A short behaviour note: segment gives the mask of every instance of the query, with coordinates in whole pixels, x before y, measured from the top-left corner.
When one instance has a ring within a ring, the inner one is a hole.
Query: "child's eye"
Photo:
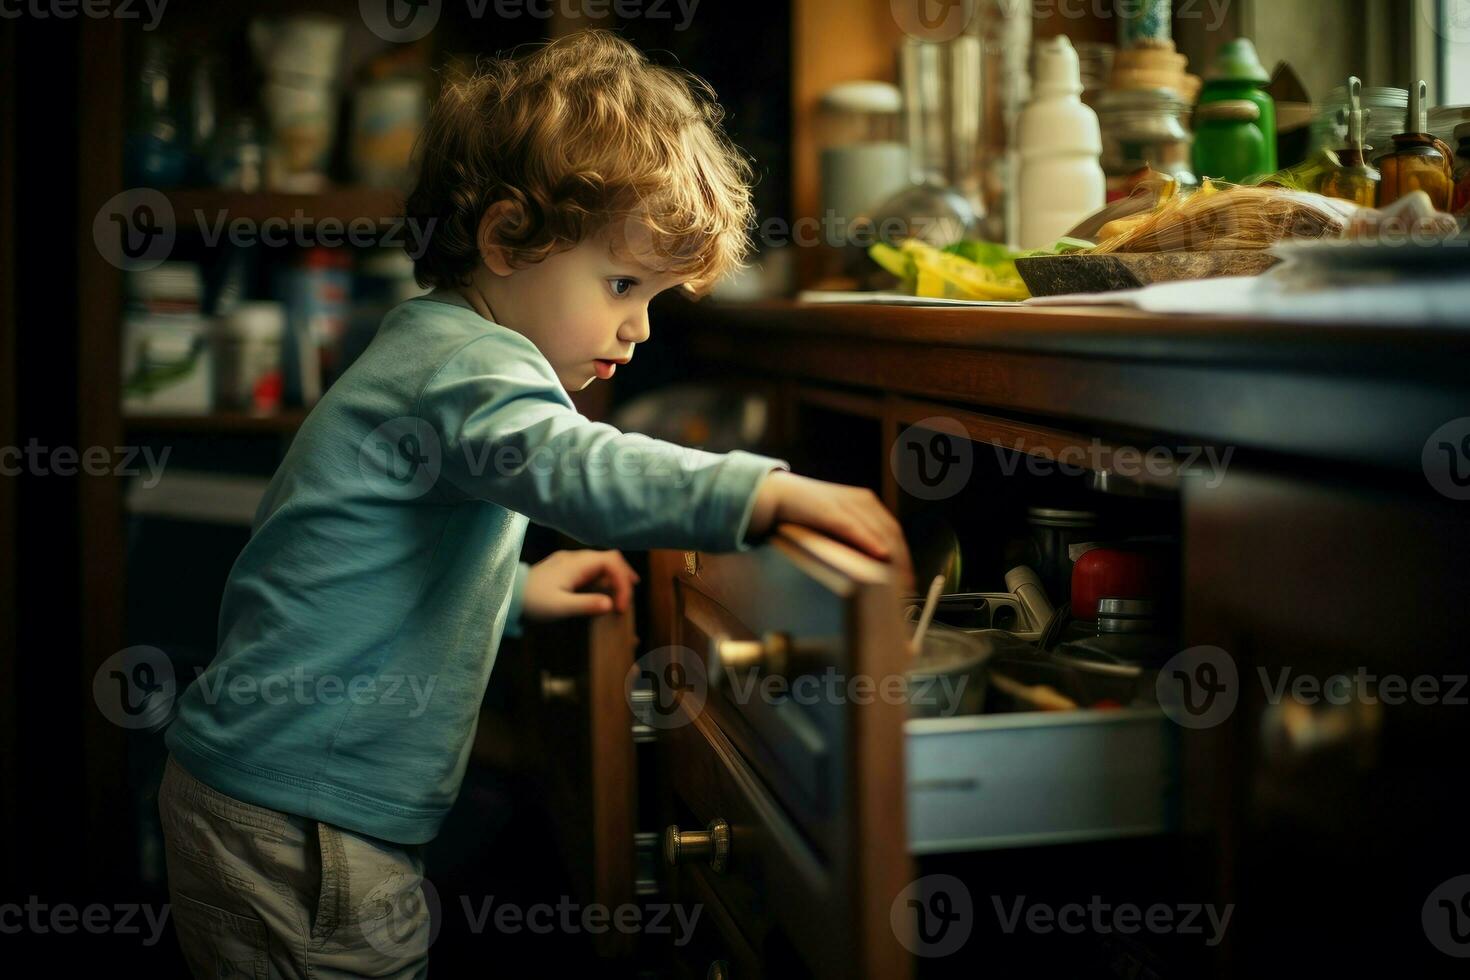
[[[630,278],[614,278],[609,280],[609,285],[614,295],[619,296],[625,295],[637,284],[637,280]]]

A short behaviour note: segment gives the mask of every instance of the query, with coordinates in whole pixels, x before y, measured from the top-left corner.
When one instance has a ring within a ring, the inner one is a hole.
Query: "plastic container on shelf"
[[[403,183],[408,173],[413,145],[425,120],[427,104],[424,82],[417,77],[382,78],[365,84],[353,94],[353,120],[351,158],[354,175],[359,182],[372,186],[397,186]]]
[[[286,308],[287,328],[283,346],[283,367],[287,404],[310,406],[318,400],[324,388],[332,383],[340,372],[341,347],[351,312],[352,260],[349,251],[318,246],[305,250],[295,264],[280,274],[278,293]]]
[[[306,14],[278,19],[253,19],[248,32],[256,60],[266,76],[260,99],[271,131],[266,154],[267,181],[271,188],[291,192],[317,192],[324,186],[337,123],[337,76],[345,28],[343,21],[329,16]]]
[[[269,80],[264,86],[262,99],[270,125],[271,134],[266,153],[267,182],[272,189],[295,193],[316,193],[327,184],[326,172],[335,133],[337,106],[335,89],[326,84],[299,84]]]
[[[1102,141],[1097,114],[1079,100],[1082,89],[1077,53],[1065,36],[1059,35],[1037,44],[1034,96],[1021,115],[1019,133],[1021,167],[1020,188],[1020,248],[1048,247],[1085,217],[1101,209],[1106,204],[1106,178],[1100,163]]]
[[[238,304],[228,314],[217,318],[214,339],[215,406],[219,409],[269,414],[279,410],[282,400],[282,344],[286,326],[285,310],[279,302],[252,301]]]
[[[212,353],[208,336],[208,320],[201,314],[202,282],[197,265],[185,262],[165,262],[152,269],[129,273],[125,280],[126,306],[121,331],[121,383],[124,413],[203,414],[212,406]]]

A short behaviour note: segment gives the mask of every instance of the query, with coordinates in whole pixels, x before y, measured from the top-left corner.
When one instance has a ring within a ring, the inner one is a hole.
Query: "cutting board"
[[[1050,296],[1077,293],[1106,292],[1137,288],[1155,283],[1232,276],[1257,275],[1279,262],[1277,257],[1263,250],[1230,250],[1226,251],[1092,254],[1030,257],[1015,260],[1017,269],[1033,296]]]

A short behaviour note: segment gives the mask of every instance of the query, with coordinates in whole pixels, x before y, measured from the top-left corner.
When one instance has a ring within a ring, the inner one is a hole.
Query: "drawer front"
[[[846,917],[846,896],[842,895],[833,874],[711,720],[703,716],[662,738],[671,786],[679,802],[674,811],[680,831],[701,831],[719,819],[729,828],[729,851],[723,867],[716,871],[707,860],[683,859],[668,869],[675,877],[674,887],[681,903],[705,894],[714,898],[773,975],[791,975],[794,956],[808,970],[820,964],[821,975],[846,976],[844,952],[835,941],[843,937],[831,924]],[[784,960],[788,965],[778,970],[773,965]]]
[[[912,975],[913,961],[891,924],[892,904],[913,879],[902,798],[904,702],[849,694],[848,679],[900,676],[907,662],[898,594],[888,567],[808,529],[783,524],[766,544],[750,551],[715,555],[657,551],[651,558],[655,642],[684,662],[705,668],[703,697],[688,696],[690,677],[670,678],[678,715],[657,734],[660,796],[679,829],[701,833],[718,817],[730,829],[731,857],[722,871],[701,863],[679,864],[673,882],[692,881],[715,895],[759,957],[766,975],[901,979]]]
[[[692,936],[677,936],[669,952],[672,958],[670,975],[691,980],[756,980],[767,975],[785,978],[790,974],[771,972],[745,938],[715,893],[708,888],[699,876],[688,869],[680,869],[676,886],[678,901],[686,917],[693,916]]]
[[[821,613],[813,609],[803,621],[807,629],[799,629],[796,617],[781,617],[779,610],[761,613],[754,628],[702,592],[698,580],[676,580],[676,644],[688,649],[703,667],[708,691],[703,709],[758,773],[804,830],[820,843],[831,833],[837,800],[842,796],[839,761],[844,747],[841,705],[815,698],[795,697],[781,690],[801,675],[772,675],[759,670],[727,671],[717,662],[717,644],[727,641],[754,641],[768,631],[780,632],[812,650],[813,622]],[[838,599],[830,594],[805,597],[815,607],[837,607]],[[830,640],[832,664],[840,661],[840,640]]]

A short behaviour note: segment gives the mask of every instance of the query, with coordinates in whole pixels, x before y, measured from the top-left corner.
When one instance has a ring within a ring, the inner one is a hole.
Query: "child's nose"
[[[621,325],[618,336],[621,341],[632,343],[642,343],[650,337],[650,327],[646,307],[633,315]]]

